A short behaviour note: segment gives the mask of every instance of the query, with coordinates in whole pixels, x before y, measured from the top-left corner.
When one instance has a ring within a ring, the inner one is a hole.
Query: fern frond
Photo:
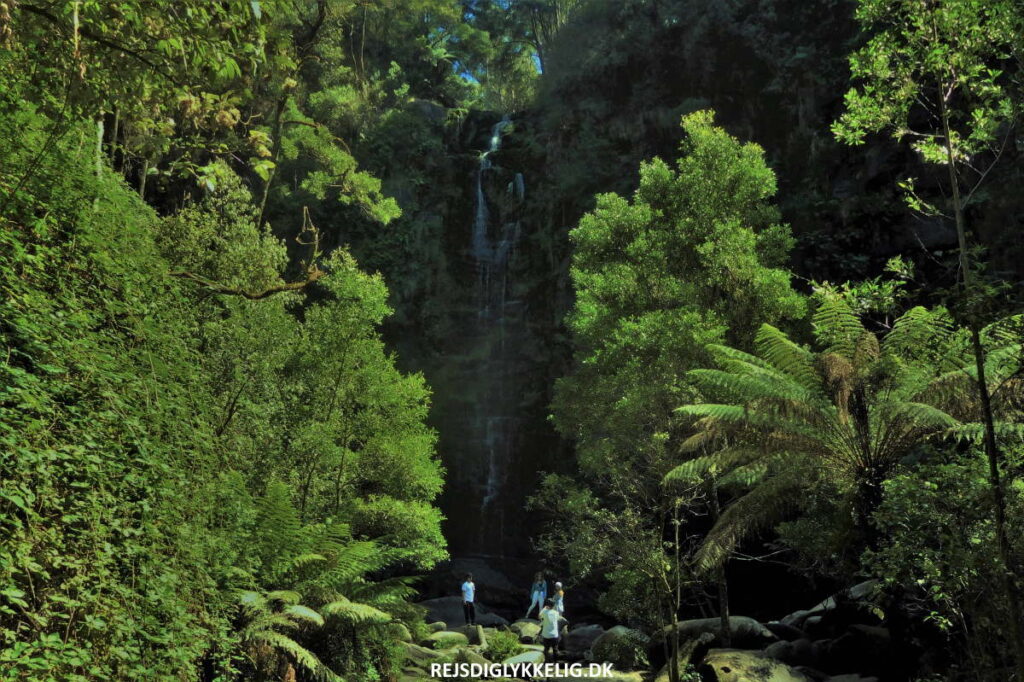
[[[741,543],[756,533],[775,525],[795,506],[800,492],[806,485],[806,477],[794,468],[765,480],[727,508],[707,536],[695,555],[695,566],[701,572],[707,574],[718,570]]]
[[[293,590],[279,590],[267,592],[265,596],[266,600],[270,602],[277,601],[287,604],[298,604],[302,599],[301,594]]]
[[[294,620],[307,622],[321,627],[324,623],[323,617],[313,609],[300,604],[292,604],[285,608],[283,613]]]
[[[666,474],[663,479],[663,484],[680,483],[694,483],[698,482],[708,475],[718,476],[765,456],[765,453],[754,448],[740,447],[730,447],[702,456],[681,463]]]
[[[744,365],[751,365],[764,370],[775,371],[774,367],[764,360],[752,354],[727,346],[716,344],[708,344],[706,349],[719,365],[730,370],[730,363],[741,363]]]
[[[719,479],[718,483],[721,488],[750,488],[763,480],[770,470],[770,462],[763,460],[759,460],[737,468],[732,471],[725,474]]]
[[[322,663],[316,655],[286,635],[271,631],[263,634],[261,640],[270,647],[285,653],[293,659],[297,665],[321,682],[345,682],[343,678],[335,673]]]
[[[283,559],[279,562],[276,568],[278,574],[283,575],[299,570],[312,563],[327,561],[327,557],[318,553],[306,553]]]
[[[932,311],[920,306],[909,310],[894,321],[892,328],[885,336],[881,344],[883,353],[914,357],[922,348],[933,346],[943,346],[953,333],[952,321],[944,311]]]
[[[340,619],[355,624],[382,624],[391,621],[390,615],[370,605],[350,601],[346,598],[341,598],[325,605],[321,609],[324,615]]]
[[[687,376],[693,380],[699,387],[720,391],[735,397],[742,402],[749,402],[759,399],[775,399],[799,401],[806,401],[812,399],[812,394],[804,387],[786,377],[778,377],[763,373],[756,375],[739,374],[734,371],[726,371],[710,369],[699,369],[687,372]]]
[[[857,316],[842,297],[828,297],[820,303],[812,318],[815,337],[826,353],[832,353],[853,360],[855,349],[858,341],[866,331]]]
[[[978,445],[983,444],[985,437],[985,426],[981,423],[974,422],[956,425],[949,432],[958,439]],[[997,439],[1001,442],[1009,442],[1024,443],[1024,424],[1001,421],[996,421],[993,426]]]
[[[352,587],[349,591],[350,600],[377,606],[390,605],[405,602],[416,596],[419,592],[411,585],[416,581],[416,577],[404,576],[397,576],[378,581],[369,581]]]
[[[953,429],[961,423],[945,411],[931,405],[915,402],[880,401],[876,406],[876,411],[888,421],[901,420],[913,425],[919,429],[932,430]]]
[[[755,338],[755,343],[760,354],[774,367],[793,378],[806,388],[813,390],[817,389],[818,379],[814,367],[813,353],[790,340],[786,335],[776,328],[768,324],[763,324]]]

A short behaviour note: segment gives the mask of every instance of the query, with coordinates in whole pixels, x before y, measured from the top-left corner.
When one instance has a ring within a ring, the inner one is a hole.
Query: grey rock
[[[604,628],[599,625],[584,625],[572,629],[563,637],[562,646],[569,652],[585,652],[589,650],[596,639],[598,639],[604,632]]]
[[[449,648],[456,646],[465,646],[469,644],[469,638],[460,632],[446,630],[431,633],[419,643],[425,647],[429,647],[434,649]]]
[[[753,648],[758,649],[778,639],[769,629],[753,618],[742,616],[731,616],[729,620],[731,635],[730,646],[741,648]],[[695,638],[704,633],[711,633],[715,638],[714,644],[722,645],[721,620],[717,618],[706,618],[681,621],[676,624],[681,638],[690,639]],[[660,646],[666,637],[670,637],[672,632],[671,626],[666,626],[652,638],[652,646]]]
[[[406,660],[415,664],[428,664],[442,656],[439,652],[411,643],[402,642],[401,645],[404,649]]]
[[[772,621],[764,623],[765,627],[781,640],[790,641],[802,638],[804,635],[803,631],[793,625],[789,625],[778,621]]]
[[[598,662],[610,662],[617,663],[615,656],[619,644],[624,644],[627,639],[643,648],[648,644],[649,638],[639,631],[621,625],[617,625],[604,632],[593,641],[590,648],[591,660]]]
[[[700,669],[703,677],[719,682],[812,682],[809,677],[797,670],[757,652],[729,649],[712,649],[705,657]]]
[[[525,664],[537,664],[542,663],[546,660],[542,651],[531,650],[508,658],[502,663],[506,665]]]

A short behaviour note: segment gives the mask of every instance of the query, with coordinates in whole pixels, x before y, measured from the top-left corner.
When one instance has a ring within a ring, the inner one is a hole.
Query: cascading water
[[[490,156],[500,149],[503,132],[511,123],[507,115],[492,127],[487,149],[480,154],[476,175],[475,209],[470,252],[476,272],[476,334],[479,340],[477,372],[486,385],[475,405],[471,438],[478,442],[477,453],[485,460],[486,470],[481,499],[481,547],[504,535],[505,513],[500,500],[514,453],[517,397],[510,380],[514,370],[514,349],[509,347],[508,318],[520,304],[509,296],[509,267],[520,237],[519,220],[496,220],[492,217],[486,190],[492,166]],[[521,201],[525,185],[521,174],[517,174],[508,186],[514,199]]]

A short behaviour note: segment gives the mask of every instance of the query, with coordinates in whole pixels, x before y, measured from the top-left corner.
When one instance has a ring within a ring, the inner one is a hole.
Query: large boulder
[[[465,623],[462,598],[458,596],[450,596],[421,601],[418,605],[427,609],[426,622],[439,621],[454,626]],[[506,620],[491,612],[489,608],[478,601],[475,605],[476,623],[485,626],[497,626],[507,624]]]
[[[879,582],[875,580],[868,580],[841,591],[825,599],[808,609],[796,611],[780,619],[781,624],[802,628],[810,618],[816,618],[812,626],[817,626],[824,622],[840,620],[846,620],[844,627],[857,621],[850,619],[853,614],[865,615],[871,613],[871,599],[878,591]],[[834,614],[836,610],[845,612],[841,615]]]
[[[456,657],[456,661],[459,662],[472,664],[489,665],[491,662],[479,653],[470,648],[460,648]]]
[[[705,657],[699,669],[703,679],[716,682],[812,682],[810,678],[799,671],[758,652],[727,649],[712,649]]]
[[[406,660],[417,666],[424,666],[442,657],[441,653],[428,648],[411,643],[401,642],[400,644],[404,651]]]
[[[521,620],[513,623],[509,628],[519,636],[520,642],[532,644],[537,642],[540,636],[541,626],[539,622],[528,620]]]
[[[583,625],[570,630],[563,638],[561,645],[570,655],[583,655],[590,651],[592,645],[604,632],[604,628],[599,625]]]
[[[802,630],[796,627],[777,621],[770,621],[763,624],[773,634],[781,640],[792,641],[799,639],[805,636]]]
[[[591,646],[591,660],[598,662],[609,662],[614,664],[616,668],[627,669],[638,667],[644,657],[646,658],[645,650],[649,642],[649,638],[641,632],[621,625],[617,625],[604,632],[594,640]]]
[[[677,654],[678,670],[683,671],[690,665],[703,659],[715,637],[710,633],[704,633],[694,639],[681,640]],[[660,664],[660,670],[652,682],[671,682],[670,666],[667,660],[655,664],[656,668]]]
[[[777,636],[769,629],[755,619],[744,616],[732,616],[729,618],[730,634],[729,647],[759,649],[777,640]],[[713,645],[718,646],[726,645],[722,635],[721,618],[706,618],[681,621],[676,624],[681,640],[694,639],[708,632],[714,636]],[[651,638],[651,649],[662,648],[665,639],[672,636],[672,626],[666,626]]]
[[[510,623],[508,620],[497,614],[491,612],[481,613],[478,611],[476,619],[476,623],[479,625],[492,628],[506,626]]]
[[[486,636],[484,629],[481,625],[466,625],[456,628],[452,628],[452,631],[460,633],[466,636],[470,644],[486,648]]]
[[[812,642],[808,639],[802,638],[789,642],[785,641],[775,642],[764,649],[765,655],[792,666],[820,666],[822,659],[822,644]]]
[[[508,658],[502,662],[505,665],[528,664],[541,664],[545,662],[545,657],[542,651],[530,650]]]
[[[429,583],[423,587],[426,594],[450,595],[440,598],[454,598],[458,603],[461,614],[461,598],[459,590],[466,574],[471,572],[476,588],[476,598],[478,602],[510,608],[525,609],[529,602],[529,598],[526,594],[529,582],[522,584],[509,578],[505,573],[492,567],[487,561],[481,558],[454,558],[435,567],[429,578]],[[476,614],[480,615],[480,608],[478,603]],[[463,622],[460,618],[449,622]],[[489,125],[484,133],[489,134]]]
[[[450,631],[432,632],[420,642],[420,645],[433,649],[445,649],[458,646],[467,646],[469,643],[469,638],[460,632]]]

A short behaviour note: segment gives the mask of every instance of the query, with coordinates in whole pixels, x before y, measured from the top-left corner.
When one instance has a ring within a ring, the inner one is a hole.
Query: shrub
[[[516,655],[520,653],[524,650],[520,643],[517,635],[510,631],[504,630],[500,630],[487,635],[487,648],[483,653],[489,659],[496,662],[501,662],[508,658]]]

